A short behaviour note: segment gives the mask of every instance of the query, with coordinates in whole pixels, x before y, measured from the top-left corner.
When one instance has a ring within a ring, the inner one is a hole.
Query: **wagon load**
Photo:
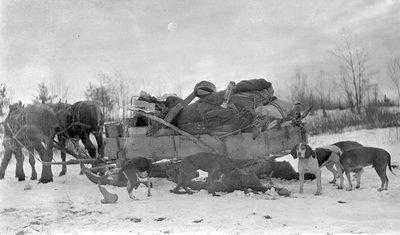
[[[192,134],[206,134],[226,132],[231,132],[239,130],[246,132],[253,124],[257,116],[263,116],[273,119],[277,119],[286,117],[293,107],[290,103],[273,96],[274,92],[272,84],[264,79],[253,79],[251,80],[245,80],[241,81],[232,87],[230,92],[228,85],[228,89],[224,91],[216,91],[199,97],[197,101],[183,108],[172,122],[176,126],[185,131]]]

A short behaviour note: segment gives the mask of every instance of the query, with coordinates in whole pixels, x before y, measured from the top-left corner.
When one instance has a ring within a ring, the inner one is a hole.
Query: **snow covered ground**
[[[96,186],[80,175],[78,166],[69,166],[67,175],[60,177],[56,176],[53,183],[39,184],[35,181],[16,182],[15,174],[15,159],[8,166],[5,180],[0,180],[0,234],[178,234],[344,234],[359,233],[372,234],[400,234],[400,169],[395,169],[396,177],[388,171],[389,183],[389,191],[377,192],[380,181],[373,168],[367,167],[361,181],[361,189],[351,191],[339,190],[328,183],[332,176],[328,170],[323,169],[323,195],[313,196],[316,189],[316,182],[312,181],[305,183],[305,194],[298,194],[299,185],[298,181],[286,181],[274,179],[273,183],[278,186],[287,188],[293,192],[291,197],[280,197],[273,192],[257,195],[247,195],[239,191],[217,197],[213,197],[203,190],[193,195],[177,195],[169,193],[169,189],[173,188],[175,184],[164,179],[153,179],[152,197],[146,197],[146,187],[140,186],[133,194],[141,200],[134,201],[129,198],[125,188],[106,186],[107,190],[118,194],[120,200],[115,204],[100,204],[102,197]],[[381,129],[353,131],[340,134],[325,135],[309,137],[310,146],[316,147],[342,140],[356,140],[365,145],[384,148],[392,154],[392,162],[400,162],[400,128]],[[297,162],[288,156],[280,160],[289,160],[297,167]],[[27,160],[25,166],[25,173],[30,176],[30,169]],[[61,168],[57,166],[52,169],[57,176]],[[38,163],[37,169],[41,170]]]

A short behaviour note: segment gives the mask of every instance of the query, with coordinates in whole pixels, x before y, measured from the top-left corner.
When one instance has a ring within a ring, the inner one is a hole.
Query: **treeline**
[[[290,87],[290,98],[293,101],[298,100],[302,102],[303,106],[308,107],[313,106],[315,110],[322,110],[325,118],[327,115],[326,110],[339,109],[350,109],[352,113],[361,114],[364,108],[371,105],[380,106],[389,106],[398,105],[400,101],[400,55],[388,61],[385,69],[377,68],[373,61],[373,55],[363,45],[356,36],[349,33],[344,33],[342,40],[338,42],[335,48],[330,51],[336,65],[336,69],[328,73],[322,69],[316,72],[307,72],[299,68],[294,73]],[[393,99],[389,99],[387,95],[381,89],[379,81],[389,79],[392,90],[398,96]]]

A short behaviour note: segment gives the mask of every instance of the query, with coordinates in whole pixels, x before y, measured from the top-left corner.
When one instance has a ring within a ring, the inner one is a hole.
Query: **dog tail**
[[[387,155],[388,167],[390,171],[393,175],[397,175],[395,174],[394,173],[392,170],[391,161],[391,157],[389,153],[387,151],[386,153]]]

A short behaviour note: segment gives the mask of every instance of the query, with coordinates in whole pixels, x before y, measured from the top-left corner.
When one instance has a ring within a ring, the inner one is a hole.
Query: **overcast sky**
[[[97,83],[99,73],[120,74],[131,79],[137,90],[145,89],[152,93],[177,91],[180,87],[183,96],[187,95],[198,81],[207,80],[214,82],[218,89],[224,89],[230,80],[235,81],[263,77],[272,82],[279,92],[285,91],[297,68],[307,71],[318,71],[322,69],[331,75],[337,71],[330,52],[340,39],[344,28],[358,35],[370,53],[376,67],[382,71],[376,76],[384,91],[390,86],[385,81],[386,74],[383,68],[388,60],[400,54],[400,0],[324,1],[320,0],[272,1],[226,0],[222,1],[182,0],[137,1],[31,0],[1,0],[0,5],[1,29],[0,80],[12,89],[14,100],[31,101],[33,94],[37,94],[37,84],[42,81],[49,85],[63,82],[69,86],[72,100],[83,99],[83,93],[89,82]]]

